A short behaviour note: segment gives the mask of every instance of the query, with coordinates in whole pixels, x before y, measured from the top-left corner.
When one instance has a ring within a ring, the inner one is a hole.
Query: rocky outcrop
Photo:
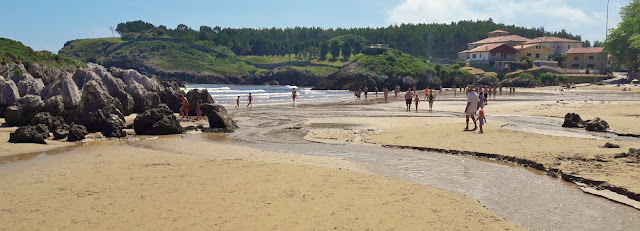
[[[7,107],[5,114],[5,118],[7,123],[11,126],[20,126],[28,124],[34,117],[38,113],[42,111],[44,107],[44,103],[39,96],[33,95],[27,95],[20,98],[15,105]]]
[[[112,67],[109,69],[113,75],[121,79],[128,84],[132,80],[140,84],[149,91],[156,92],[156,93],[162,91],[165,87],[155,78],[150,78],[147,76],[139,73],[138,71],[131,69],[126,70],[114,67]]]
[[[18,128],[15,132],[11,133],[10,132],[10,137],[9,142],[12,143],[31,143],[46,144],[45,137],[41,133],[37,131],[35,126],[25,126]]]
[[[44,110],[54,116],[64,116],[66,111],[65,110],[65,104],[64,104],[62,96],[58,95],[57,95],[50,98],[45,101]]]
[[[35,95],[39,95],[42,90],[43,90],[45,86],[41,79],[37,79],[27,73],[25,73],[17,78],[17,88],[20,95],[23,96],[28,94]]]
[[[63,71],[59,69],[53,68],[51,68],[45,65],[37,63],[32,63],[27,65],[26,69],[28,73],[37,79],[41,79],[44,85],[48,85],[52,84]]]
[[[1,79],[0,80],[0,106],[7,106],[14,105],[20,97],[16,84],[12,81],[13,80],[3,78]]]
[[[238,127],[231,117],[228,114],[226,110],[223,106],[211,103],[204,103],[202,107],[203,114],[208,117],[209,126],[212,128],[217,128],[227,130],[233,130],[238,128]]]
[[[196,110],[198,101],[201,100],[203,104],[213,104],[215,103],[213,99],[209,93],[206,89],[192,89],[187,93],[186,98],[188,99],[190,106],[189,115],[196,115]]]
[[[587,122],[586,125],[586,130],[590,131],[605,132],[606,132],[609,127],[608,123],[606,121],[602,120],[598,117],[594,118],[596,119]]]
[[[126,87],[126,91],[133,99],[134,104],[133,112],[138,113],[142,113],[149,109],[157,107],[160,103],[160,98],[158,94],[154,92],[149,91],[142,86],[142,85],[131,79],[128,83]]]
[[[77,85],[73,80],[71,75],[66,73],[62,73],[54,82],[54,83],[48,86],[42,91],[41,95],[44,100],[48,100],[55,96],[60,96],[65,108],[73,108],[78,107],[81,99],[81,93]]]
[[[73,142],[80,141],[84,139],[88,133],[86,127],[81,125],[73,124],[72,124],[69,129],[67,139],[68,142]]]
[[[161,82],[164,87],[164,90],[158,93],[161,102],[167,105],[174,113],[178,113],[181,106],[181,101],[180,96],[182,96],[186,95],[184,91],[182,91],[176,82],[172,82],[165,81]]]
[[[64,130],[68,129],[68,125],[67,125],[62,117],[58,116],[53,116],[48,112],[41,112],[37,114],[36,114],[32,120],[31,120],[30,124],[35,126],[38,125],[42,125],[46,126],[49,131],[55,131],[59,129],[63,129]]]
[[[582,120],[580,116],[578,114],[574,113],[567,113],[564,118],[564,123],[563,121],[562,127],[580,128],[584,128],[586,126],[586,122]]]
[[[127,93],[126,89],[127,85],[122,80],[111,75],[107,70],[107,69],[99,65],[91,63],[87,64],[88,69],[96,74],[102,81],[105,87],[109,94],[119,100],[123,108],[119,108],[124,115],[128,115],[132,113],[134,105],[134,100],[132,96]]]
[[[385,79],[385,77],[380,76],[370,71],[365,70],[360,67],[357,62],[352,62],[341,69],[335,73],[329,76],[327,80],[320,83],[316,85],[315,89],[331,89],[354,90],[361,89],[366,86],[371,89],[378,85],[376,79]]]
[[[158,108],[150,109],[141,114],[137,115],[134,121],[134,129],[136,134],[141,135],[157,135],[178,134],[183,133],[183,129],[176,117],[174,113],[169,109],[167,105],[161,104]]]
[[[303,86],[314,86],[320,83],[320,82],[324,77],[316,75],[309,71],[300,70],[289,67],[278,67],[256,76],[256,78],[253,82],[257,85],[261,85],[267,83],[270,85],[274,85],[274,83],[285,85],[286,84],[290,85]]]
[[[100,81],[95,80],[91,80],[83,87],[80,105],[80,110],[83,115],[78,117],[77,121],[80,125],[84,125],[89,132],[100,132],[107,137],[123,137],[127,135],[122,129],[125,123],[124,116],[118,108],[121,108],[119,101],[109,95],[109,94]]]

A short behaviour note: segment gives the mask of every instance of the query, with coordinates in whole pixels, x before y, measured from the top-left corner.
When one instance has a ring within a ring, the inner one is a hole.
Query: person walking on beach
[[[440,85],[439,94],[440,96],[443,92],[443,90],[442,85]]]
[[[484,114],[484,110],[482,109],[481,108],[478,112],[479,114],[478,118],[480,130],[479,129],[479,134],[483,134],[483,126],[485,122],[486,124],[486,118]]]
[[[427,99],[429,104],[429,110],[432,111],[432,109],[433,103],[435,99],[435,95],[433,95],[433,92],[430,92],[428,96],[427,95]]]
[[[377,99],[378,96],[378,90],[377,85],[374,90],[375,90],[375,95]]]
[[[236,104],[235,108],[239,108],[240,106],[240,96],[237,96]]]
[[[453,85],[452,88],[453,94],[454,92],[454,97],[458,96],[457,95],[456,89],[457,90],[455,85]]]
[[[248,102],[247,107],[251,106],[252,108],[252,99],[253,101],[251,93],[249,93],[248,100]]]
[[[478,94],[479,102],[478,107],[483,109],[486,104],[486,97],[485,99],[484,94],[477,90],[476,94],[477,93]]]
[[[429,95],[430,91],[431,90],[427,87],[425,90],[425,99],[423,100],[427,100],[427,96]]]
[[[385,87],[383,90],[384,102],[387,103],[388,95],[388,89]]]
[[[470,117],[473,121],[474,125],[474,129],[472,131],[476,130],[477,129],[477,125],[475,117],[475,114],[477,110],[479,103],[479,99],[478,95],[472,88],[468,88],[467,91],[467,103],[465,111],[466,123],[465,131],[469,131],[469,119]]]
[[[202,112],[201,109],[203,102],[202,104],[202,99],[199,99],[197,103],[196,109],[197,119],[196,119],[197,121],[201,120],[201,116]]]
[[[408,89],[405,95],[405,100],[407,108],[407,111],[410,111],[411,106],[413,97],[413,91],[412,93],[411,89]]]
[[[367,96],[368,92],[368,88],[366,85],[364,88],[364,93],[365,99],[369,98]]]
[[[292,96],[293,102],[295,105],[296,100],[297,92],[295,88],[292,88]]]
[[[182,119],[187,119],[187,120],[189,119],[188,115],[189,111],[190,108],[189,103],[186,97],[182,96],[180,98],[182,102],[181,107],[179,110]]]
[[[484,97],[484,105],[482,106],[483,108],[485,104],[486,106],[488,103],[488,101],[489,97],[488,99],[489,88],[486,86],[485,86],[482,93]]]
[[[415,107],[415,112],[418,112],[418,105],[420,100],[418,94],[415,94],[415,105],[416,109]]]
[[[399,85],[398,87],[397,85],[394,90],[394,99],[397,99],[397,94],[399,93],[400,89]]]

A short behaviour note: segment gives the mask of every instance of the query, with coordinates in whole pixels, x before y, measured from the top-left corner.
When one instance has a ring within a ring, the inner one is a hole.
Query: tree
[[[329,45],[327,41],[322,41],[324,42],[320,43],[320,52],[319,50],[320,59],[324,60],[328,57],[326,57],[329,51]]]
[[[341,49],[342,51],[342,55],[344,60],[348,60],[351,56],[352,50],[351,51],[351,46],[348,42],[344,42]]]
[[[619,23],[617,28],[612,30],[604,43],[605,50],[608,54],[612,55],[619,64],[625,65],[629,70],[629,72],[637,72],[640,65],[640,0],[633,0],[629,5],[622,8],[620,13],[623,21]]]
[[[602,47],[602,42],[601,42],[597,40],[595,42],[594,40],[593,47]]]
[[[591,47],[591,44],[589,40],[585,40],[583,43],[583,47]]]
[[[332,40],[331,43],[331,50],[330,52],[333,57],[333,59],[337,59],[340,54],[340,42],[337,40]]]
[[[121,35],[121,36],[127,33],[141,33],[148,30],[156,28],[153,24],[145,22],[141,20],[136,20],[138,21],[131,21],[124,23],[119,23],[116,28],[115,31]]]

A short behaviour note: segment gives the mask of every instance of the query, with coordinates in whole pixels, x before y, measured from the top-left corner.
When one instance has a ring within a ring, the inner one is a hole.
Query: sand
[[[6,142],[10,139],[10,133],[15,131],[18,127],[0,127],[0,142],[2,142],[0,145],[0,163],[12,156],[19,154],[25,154],[32,153],[43,152],[64,147],[70,147],[76,144],[71,143],[56,141],[52,140],[52,138],[47,140],[47,145],[39,144],[14,144]],[[0,117],[0,124],[5,124],[5,119]]]
[[[146,230],[201,229],[234,230],[277,229],[281,230],[340,229],[393,229],[400,230],[415,229],[518,230],[523,228],[506,221],[471,198],[439,189],[395,179],[368,174],[348,161],[334,158],[302,156],[267,152],[242,147],[189,140],[175,136],[164,138],[142,140],[130,139],[125,141],[113,140],[94,141],[77,147],[70,152],[38,159],[0,165],[0,221],[0,230],[68,229],[79,230]],[[187,149],[176,148],[186,144],[192,145]]]

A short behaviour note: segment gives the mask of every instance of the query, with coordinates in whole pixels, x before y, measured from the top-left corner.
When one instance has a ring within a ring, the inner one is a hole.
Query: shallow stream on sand
[[[584,193],[575,185],[547,176],[544,172],[480,158],[457,156],[430,152],[390,149],[372,145],[338,145],[314,143],[302,139],[306,131],[299,129],[304,120],[296,118],[335,116],[348,116],[352,114],[361,114],[356,107],[345,107],[340,111],[309,107],[302,110],[283,108],[282,112],[258,109],[237,114],[241,129],[222,141],[264,150],[296,154],[326,156],[342,158],[358,163],[372,173],[416,182],[449,190],[470,196],[480,201],[483,205],[509,220],[534,230],[640,230],[640,211],[631,207],[610,201],[603,198]],[[220,142],[218,135],[205,135],[190,137],[190,139],[210,139]]]

